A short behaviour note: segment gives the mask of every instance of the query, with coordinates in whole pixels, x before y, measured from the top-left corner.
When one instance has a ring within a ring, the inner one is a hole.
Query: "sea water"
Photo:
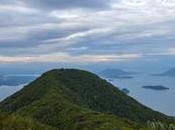
[[[126,88],[130,91],[129,95],[141,103],[153,109],[163,113],[171,116],[175,116],[175,77],[156,76],[147,75],[141,74],[137,74],[139,75],[135,75],[134,78],[130,79],[114,79],[111,81],[112,83],[113,84],[121,89]],[[170,88],[167,90],[163,90],[161,91],[159,90],[145,89],[141,87],[146,86],[155,86],[153,85],[158,86],[156,85],[160,85]]]

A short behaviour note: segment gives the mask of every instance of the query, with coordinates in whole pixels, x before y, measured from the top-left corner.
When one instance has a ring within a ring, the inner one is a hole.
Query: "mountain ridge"
[[[56,69],[45,73],[40,77],[25,87],[20,91],[0,103],[0,110],[6,113],[11,115],[15,114],[19,115],[23,117],[29,117],[43,124],[56,128],[64,130],[68,130],[72,127],[72,130],[88,130],[93,129],[104,130],[113,130],[113,128],[124,130],[137,130],[146,125],[145,122],[155,120],[170,123],[175,121],[172,118],[158,112],[152,110],[142,105],[132,98],[127,96],[122,92],[112,85],[105,80],[94,74],[89,72],[75,69]]]

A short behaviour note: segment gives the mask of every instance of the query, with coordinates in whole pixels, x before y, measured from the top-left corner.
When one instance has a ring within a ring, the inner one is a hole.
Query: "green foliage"
[[[147,123],[148,127],[149,130],[175,130],[175,125],[173,124],[166,124],[159,121],[160,122],[149,122]]]
[[[1,112],[0,115],[1,113],[0,120],[0,130],[56,130],[55,128],[51,128],[50,126],[43,125],[39,123],[38,122],[33,120],[29,118],[21,117],[17,115],[3,115]]]
[[[126,95],[111,84],[100,78],[96,75],[85,71],[70,69],[62,69],[58,70],[53,70],[46,73],[20,91],[8,98],[4,101],[0,103],[0,111],[7,113],[7,116],[1,116],[1,129],[8,130],[8,128],[6,124],[10,124],[10,127],[14,127],[18,126],[18,130],[20,130],[19,126],[20,127],[26,127],[26,129],[39,130],[43,127],[48,130],[54,130],[55,127],[58,130],[138,130],[142,129],[146,126],[145,122],[149,121],[159,120],[162,122],[170,124],[171,123],[175,123],[173,119],[160,113],[154,111],[142,105],[130,97]]]

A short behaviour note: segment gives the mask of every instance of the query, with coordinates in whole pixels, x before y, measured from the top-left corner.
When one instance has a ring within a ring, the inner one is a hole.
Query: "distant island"
[[[116,75],[115,79],[133,79],[135,77],[131,76],[119,76],[117,77]],[[108,81],[112,82],[113,80],[114,82],[114,78],[109,78]]]
[[[175,68],[173,68],[169,70],[159,74],[152,74],[152,76],[164,76],[175,77]]]
[[[34,75],[3,75],[5,76],[0,76],[0,86],[3,85],[12,86],[16,86],[22,84],[28,83],[36,79],[38,76]]]
[[[170,89],[161,85],[156,85],[158,86],[143,86],[142,88],[155,90],[159,90],[159,91],[163,90],[167,90]]]
[[[123,87],[122,92],[123,92],[128,95],[130,92],[128,89],[124,88]]]
[[[120,69],[106,69],[102,71],[98,74],[100,75],[107,78],[112,78],[123,79],[127,79],[134,78],[132,75],[136,74],[136,72],[128,72],[124,70]]]
[[[135,77],[132,76],[119,76],[115,78],[119,79],[131,79]]]

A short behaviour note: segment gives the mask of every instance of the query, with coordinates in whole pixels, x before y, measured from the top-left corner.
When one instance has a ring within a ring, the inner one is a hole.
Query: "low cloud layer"
[[[175,5],[173,1],[155,0],[147,0],[143,1],[139,0],[135,1],[125,0],[91,0],[87,1],[81,0],[75,0],[74,2],[70,0],[32,0],[28,1],[22,0],[2,0],[0,3],[0,21],[1,19],[0,28],[0,63],[8,62],[6,63],[23,62],[77,62],[110,62],[114,61],[119,62],[125,60],[135,60],[143,58],[152,57],[159,59],[162,56],[170,56],[175,55],[174,51],[175,46],[174,42],[175,38],[175,15],[174,17],[175,9]]]

